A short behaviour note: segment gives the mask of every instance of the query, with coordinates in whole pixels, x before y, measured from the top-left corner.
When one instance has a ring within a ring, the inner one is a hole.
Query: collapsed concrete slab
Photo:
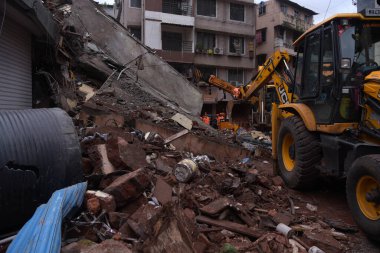
[[[202,95],[197,89],[172,67],[163,60],[157,56],[148,48],[132,37],[125,28],[107,16],[92,3],[89,1],[73,1],[71,9],[72,13],[68,21],[80,34],[90,36],[97,46],[119,64],[125,67],[124,72],[135,77],[138,85],[144,90],[158,99],[181,109],[185,112],[194,115],[200,115],[203,101]]]

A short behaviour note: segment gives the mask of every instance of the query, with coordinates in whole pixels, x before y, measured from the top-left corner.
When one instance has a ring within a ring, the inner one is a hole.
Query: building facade
[[[255,29],[255,5],[252,0],[116,0],[115,5],[115,17],[139,39],[147,46],[155,50],[161,57],[167,61],[182,74],[191,80],[194,68],[200,69],[205,75],[214,74],[239,86],[249,81],[253,76],[255,65],[255,43],[254,39]],[[229,94],[225,94],[217,88],[201,85],[204,95],[204,112],[213,113],[225,112],[226,102],[233,99]]]
[[[313,25],[313,15],[318,14],[313,11],[288,0],[271,0],[264,2],[260,2],[257,7],[257,25],[256,36],[257,50],[256,61],[257,65],[261,65],[265,62],[266,58],[273,54],[277,50],[286,50],[291,56],[295,56],[293,45],[293,43],[299,36]]]

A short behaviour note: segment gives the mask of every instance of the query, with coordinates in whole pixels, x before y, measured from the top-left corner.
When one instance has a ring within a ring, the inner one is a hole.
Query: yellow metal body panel
[[[373,98],[377,100],[380,100],[380,83],[373,82],[369,82],[364,85],[364,93]],[[368,75],[370,76],[373,74]],[[365,78],[367,79],[368,76]]]
[[[277,79],[277,83],[274,77],[275,75],[275,69],[283,59],[288,63],[290,58],[286,51],[281,51],[277,50],[272,56],[268,58],[266,62],[264,63],[263,68],[252,82],[245,86],[240,89],[241,90],[242,98],[248,99],[255,95],[260,90],[272,79],[277,87],[282,81],[279,76]]]
[[[295,113],[299,115],[302,119],[306,127],[309,131],[315,131],[317,130],[317,126],[314,114],[310,108],[307,105],[303,104],[289,103],[291,104],[284,104],[279,106],[279,108],[288,112],[295,114]]]

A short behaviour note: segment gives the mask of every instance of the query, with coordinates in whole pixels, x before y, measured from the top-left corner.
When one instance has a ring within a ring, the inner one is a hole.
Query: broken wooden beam
[[[185,134],[189,133],[189,130],[187,129],[185,129],[181,131],[171,136],[170,136],[164,140],[164,144],[167,144],[183,136],[183,135],[187,135]]]
[[[250,228],[244,225],[224,220],[216,220],[203,216],[197,216],[196,219],[197,222],[219,227],[223,228],[232,232],[234,232],[254,238],[259,238],[265,234],[265,232],[260,230]]]

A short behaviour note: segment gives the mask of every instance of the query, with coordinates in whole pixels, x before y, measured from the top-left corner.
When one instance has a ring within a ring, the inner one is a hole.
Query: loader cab
[[[357,122],[360,120],[361,110],[359,105],[360,101],[360,91],[362,87],[364,76],[370,72],[379,69],[380,61],[380,19],[366,19],[360,14],[352,14],[345,17],[341,15],[330,19],[315,27],[301,36],[295,43],[295,48],[297,52],[297,58],[295,74],[295,92],[298,98],[298,102],[308,105],[314,113],[317,124],[327,124]]]

